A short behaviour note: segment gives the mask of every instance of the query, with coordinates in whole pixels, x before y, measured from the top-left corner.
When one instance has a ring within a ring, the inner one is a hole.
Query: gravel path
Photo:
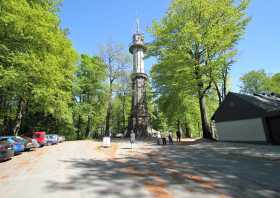
[[[221,198],[235,198],[280,197],[280,175],[279,171],[280,163],[280,147],[239,144],[195,142],[189,142],[179,145],[158,146],[150,143],[138,142],[132,150],[128,141],[115,141],[110,148],[102,148],[100,142],[88,141],[77,141],[73,142],[67,142],[57,145],[43,148],[17,156],[11,160],[0,164],[0,198],[28,198],[32,197],[49,198],[109,197],[116,198],[125,197],[170,198],[174,197]]]

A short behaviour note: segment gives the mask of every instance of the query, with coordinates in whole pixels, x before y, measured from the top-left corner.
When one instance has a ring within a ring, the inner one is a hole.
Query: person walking
[[[157,144],[160,145],[162,141],[161,134],[159,131],[157,134]]]
[[[170,131],[168,135],[168,140],[169,144],[172,144],[173,145],[172,133]]]
[[[177,143],[178,141],[180,144],[181,140],[181,134],[179,130],[176,132],[177,139]]]
[[[134,131],[131,131],[130,136],[131,149],[133,149],[133,145],[135,142],[135,135]]]

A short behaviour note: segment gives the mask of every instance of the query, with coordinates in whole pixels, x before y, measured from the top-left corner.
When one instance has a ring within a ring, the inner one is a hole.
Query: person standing
[[[172,133],[170,132],[169,131],[168,138],[169,144],[172,144],[173,145]]]
[[[181,140],[181,134],[179,130],[176,132],[177,139],[177,143],[178,141],[180,144]]]
[[[162,137],[162,141],[163,145],[166,145],[166,137],[164,133],[163,133]]]
[[[160,145],[162,141],[161,137],[161,133],[159,131],[157,134],[157,144]]]
[[[131,150],[133,147],[134,142],[135,144],[135,135],[134,131],[131,131],[130,136]]]

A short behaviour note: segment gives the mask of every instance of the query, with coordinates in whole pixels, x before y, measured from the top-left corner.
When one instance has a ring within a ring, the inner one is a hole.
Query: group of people
[[[161,132],[158,132],[157,135],[157,144],[160,145],[162,144],[165,145],[167,144],[167,138],[168,138],[168,143],[173,145],[173,140],[171,131],[170,133],[169,131],[168,136],[166,139],[166,135],[165,137],[164,133],[162,137]],[[133,147],[134,142],[135,144],[135,133],[132,131],[131,130],[130,136],[131,150]],[[177,143],[181,142],[181,132],[179,131],[176,132],[177,139]]]
[[[169,144],[173,144],[173,141],[172,134],[170,131],[168,134],[167,139],[165,135],[166,134],[161,135],[161,132],[158,132],[157,135],[157,143],[158,145],[162,144],[165,145],[167,144],[167,140],[168,137],[168,142]],[[177,142],[181,142],[181,135],[180,131],[177,131],[176,134],[177,138]]]

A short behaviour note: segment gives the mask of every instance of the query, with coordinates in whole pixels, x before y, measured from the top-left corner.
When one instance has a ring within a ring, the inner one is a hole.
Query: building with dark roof
[[[280,98],[273,95],[259,95],[261,94],[250,95],[235,93],[230,92],[214,114],[212,118],[215,124],[215,136],[217,140],[224,141],[251,142],[263,142],[275,144],[280,144]]]

